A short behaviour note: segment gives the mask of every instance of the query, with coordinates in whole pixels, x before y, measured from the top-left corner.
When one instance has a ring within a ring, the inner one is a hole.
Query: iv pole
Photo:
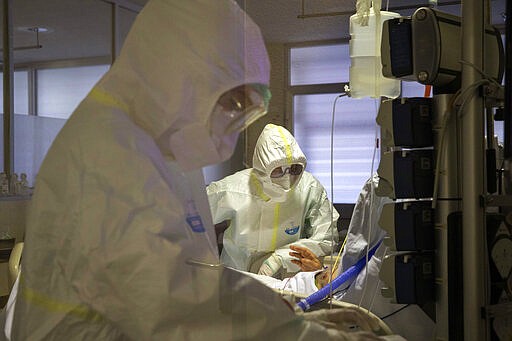
[[[487,340],[489,334],[488,327],[481,314],[482,308],[488,305],[486,291],[485,278],[486,260],[484,244],[485,240],[485,213],[484,208],[480,203],[481,196],[485,194],[484,147],[484,113],[483,98],[477,95],[471,98],[462,113],[462,129],[465,137],[461,147],[462,159],[462,188],[463,224],[462,234],[463,256],[463,286],[464,306],[464,340]],[[462,90],[470,87],[482,78],[475,67],[482,70],[483,66],[484,39],[485,29],[484,16],[487,11],[484,0],[464,0],[462,6],[462,58],[466,63],[462,63]]]

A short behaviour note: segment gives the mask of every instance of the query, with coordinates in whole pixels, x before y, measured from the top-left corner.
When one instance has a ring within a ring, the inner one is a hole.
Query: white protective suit
[[[365,256],[368,239],[370,243],[370,249],[386,236],[386,232],[378,224],[383,205],[393,201],[386,197],[380,197],[374,194],[372,199],[372,185],[370,178],[364,185],[359,195],[351,218],[344,250],[341,257],[339,271],[344,271]],[[342,286],[346,289],[349,284],[348,289],[336,295],[336,299],[355,304],[368,308],[377,316],[383,317],[396,311],[406,305],[390,303],[390,299],[381,296],[381,288],[386,285],[379,279],[381,263],[388,249],[382,242],[369,262],[368,266],[363,269],[356,278]],[[416,305],[411,305],[383,320],[393,332],[404,337],[408,340],[429,341],[435,339],[435,323]],[[378,186],[379,178],[375,173],[373,177],[374,189]],[[369,269],[368,275],[366,280],[366,269]]]
[[[242,170],[219,181],[213,182],[207,187],[207,191],[214,224],[229,220],[231,224],[224,233],[221,261],[225,264],[239,270],[257,272],[258,268],[251,266],[263,254],[275,251],[274,254],[288,274],[299,271],[299,267],[290,261],[295,258],[289,255],[291,244],[306,247],[318,256],[330,255],[333,244],[330,240],[338,241],[336,223],[339,215],[327,197],[325,189],[313,175],[305,171],[295,184],[287,192],[272,182],[270,174],[274,168],[294,164],[306,165],[306,158],[295,139],[285,128],[271,124],[267,124],[258,138],[253,156],[253,168]]]
[[[222,161],[218,151],[212,146],[206,124],[213,107],[221,94],[244,83],[269,84],[269,62],[259,29],[234,1],[206,0],[150,0],[137,18],[115,63],[74,112],[53,143],[39,172],[28,218],[20,284],[14,315],[12,340],[225,340],[273,338],[287,340],[328,338],[326,328],[295,314],[271,291],[252,279],[220,266],[217,252],[207,240],[215,240],[201,170],[203,165]],[[187,223],[190,212],[202,225]]]

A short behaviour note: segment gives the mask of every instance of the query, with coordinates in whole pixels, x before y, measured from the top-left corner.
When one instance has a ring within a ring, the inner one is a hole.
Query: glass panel
[[[504,143],[504,121],[495,121],[494,124],[494,133],[498,138],[499,143],[502,144]]]
[[[344,97],[337,100],[333,149],[333,182],[334,196],[333,203],[354,203],[365,181],[369,178],[372,171],[372,159],[374,151],[376,133],[378,129],[375,120],[380,100],[374,99],[353,99]],[[331,137],[331,128],[333,104],[337,94],[317,94],[313,95],[300,95],[294,96],[294,135],[306,156],[308,160],[307,169],[323,184],[331,199],[330,169]],[[380,153],[375,151],[374,172],[377,169]]]
[[[337,45],[332,45],[292,48],[290,54],[290,60],[291,68],[290,73],[291,85],[321,84],[332,83],[337,83],[349,80],[349,73],[350,61],[348,44],[339,44]]]
[[[30,186],[33,186],[37,172],[48,150],[54,139],[66,121],[62,119],[39,117],[31,115],[22,115],[14,114],[14,172],[18,174],[27,173]],[[3,131],[3,115],[0,115],[0,131]],[[3,155],[3,139],[0,139],[0,149]],[[1,162],[3,171],[3,156]]]
[[[88,66],[57,69],[46,69],[37,71],[37,92],[38,96],[37,111],[38,116],[50,117],[67,119],[82,100],[96,83],[108,69],[110,65],[99,65],[97,66]]]
[[[14,74],[13,86],[14,86],[13,92],[14,102],[14,113],[19,114],[28,114],[28,71],[15,71]],[[4,73],[0,72],[0,102],[2,105],[0,112],[3,113],[3,74]]]

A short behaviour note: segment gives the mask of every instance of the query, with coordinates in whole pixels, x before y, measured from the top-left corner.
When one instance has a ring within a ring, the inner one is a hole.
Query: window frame
[[[286,73],[285,78],[285,90],[286,94],[285,101],[285,113],[284,122],[292,134],[294,134],[294,96],[297,95],[316,94],[339,93],[344,92],[344,85],[349,83],[348,82],[300,85],[291,85],[291,52],[292,48],[309,47],[330,45],[343,44],[348,44],[350,39],[348,38],[341,39],[327,40],[320,41],[285,44],[284,68]]]

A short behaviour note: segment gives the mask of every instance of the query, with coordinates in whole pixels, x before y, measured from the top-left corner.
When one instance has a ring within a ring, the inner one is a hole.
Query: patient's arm
[[[331,277],[330,272],[330,268],[328,268],[321,272],[318,272],[315,276],[315,286],[319,289],[320,289],[329,284]]]

